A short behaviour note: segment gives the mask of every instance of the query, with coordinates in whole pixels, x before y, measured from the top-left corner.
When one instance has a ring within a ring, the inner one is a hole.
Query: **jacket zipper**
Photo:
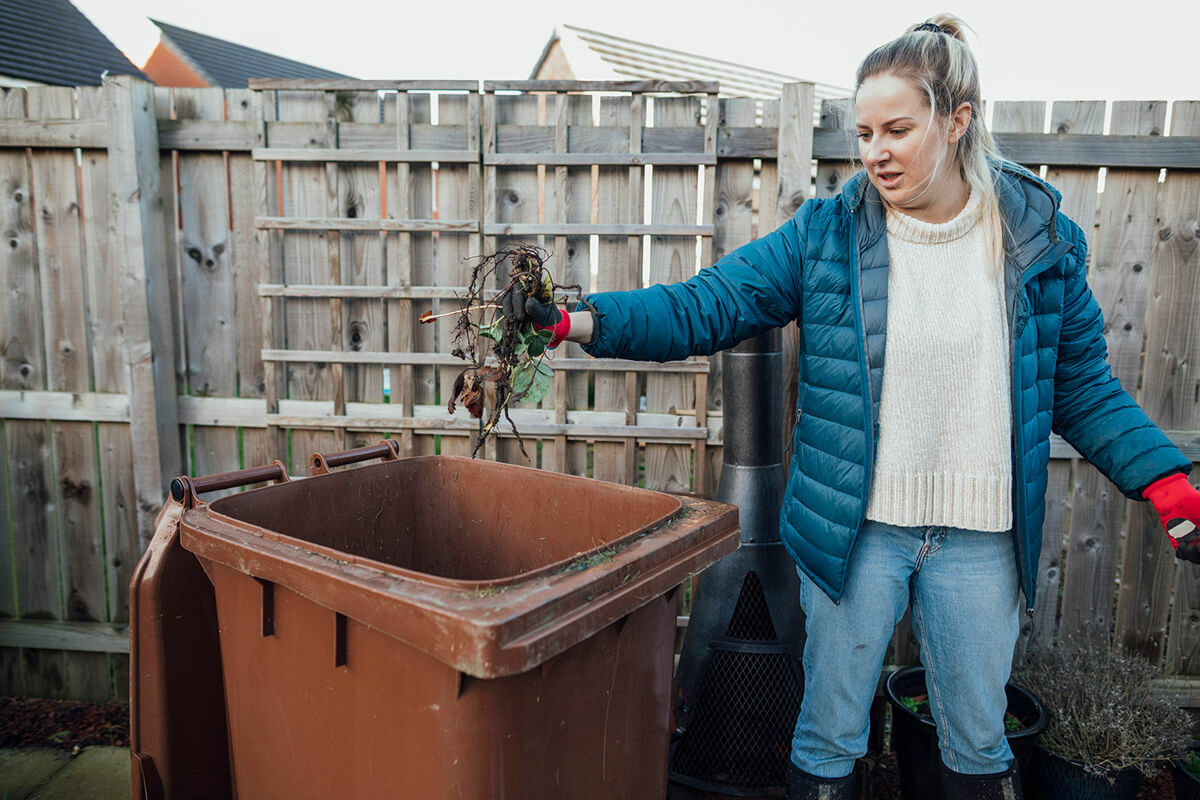
[[[1020,573],[1019,581],[1023,583],[1026,579],[1027,556],[1022,535],[1018,529],[1018,523],[1025,518],[1023,496],[1024,478],[1021,464],[1023,447],[1018,447],[1020,392],[1017,357],[1016,319],[1019,305],[1024,305],[1027,325],[1029,313],[1028,303],[1021,302],[1029,281],[1043,271],[1031,265],[1020,277],[1015,291],[1013,318],[1010,322],[1010,363],[1012,407],[1011,413],[1013,462],[1013,531]],[[1049,252],[1034,264],[1053,264],[1072,248],[1059,242],[1049,247]],[[1037,577],[1035,567],[1035,574],[1029,577],[1029,585],[1024,587],[1026,594],[1026,616],[1033,616],[1035,587]]]
[[[863,490],[862,498],[864,513],[869,501],[869,490],[873,467],[874,431],[874,408],[870,378],[870,368],[869,347],[865,330],[865,306],[862,295],[862,289],[859,246],[857,235],[857,218],[852,210],[850,220],[850,234],[853,245],[851,249],[852,260],[851,269],[854,283],[852,285],[857,296],[858,311],[856,328],[863,351],[863,359],[860,365],[860,375],[864,385],[866,402],[865,414],[866,424],[864,429],[865,447]]]
[[[1017,357],[1017,347],[1016,324],[1019,308],[1028,304],[1022,302],[1026,284],[1025,280],[1019,280],[1014,298],[1013,318],[1010,322],[1010,348],[1011,438],[1013,465],[1013,535],[1018,558],[1019,582],[1024,583],[1027,575],[1027,561],[1023,539],[1020,529],[1020,521],[1024,519],[1023,498],[1022,448],[1018,446],[1018,429],[1021,417],[1019,412],[1020,398],[1020,378]],[[1026,588],[1026,615],[1031,617],[1033,613],[1034,590],[1035,574]]]

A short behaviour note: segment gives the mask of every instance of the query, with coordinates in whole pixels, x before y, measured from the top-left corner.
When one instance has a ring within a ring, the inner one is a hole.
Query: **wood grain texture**
[[[589,166],[557,168],[553,185],[553,202],[547,202],[548,221],[590,225],[593,221],[593,169]],[[555,239],[555,278],[564,285],[579,285],[585,293],[591,289],[591,235],[561,236]],[[590,128],[593,123],[593,97],[586,95],[560,95],[561,110],[556,108],[556,124],[561,130],[561,137],[556,139],[556,147],[569,148],[568,127]],[[590,374],[569,374],[565,376],[564,392],[561,405],[556,396],[556,415],[565,421],[568,410],[583,410],[588,409]],[[564,440],[559,444],[566,447],[562,462],[563,470],[571,474],[583,476],[587,473],[587,443],[568,443]],[[568,342],[558,348],[557,355],[573,358],[585,357],[579,344]],[[549,217],[550,209],[555,209],[553,218]]]
[[[524,224],[536,226],[541,222],[539,196],[542,190],[538,167],[534,165],[496,166],[494,173],[494,192],[495,222],[498,227]],[[495,96],[495,123],[531,125],[539,121],[538,98],[533,94]],[[503,439],[495,444],[495,456],[498,461],[527,465],[537,465],[533,440],[524,444],[529,457],[524,456],[515,439]],[[511,248],[521,244],[546,244],[538,237],[522,233],[514,236],[498,235],[495,240],[497,251]],[[499,289],[508,284],[507,267],[499,271],[494,288]],[[557,272],[559,258],[554,258],[546,267]],[[547,190],[547,215],[553,200]],[[513,408],[529,408],[529,403],[518,403]],[[485,224],[484,235],[494,235]],[[547,247],[553,248],[552,240]]]
[[[315,79],[273,78],[271,79],[250,79],[249,89],[276,90],[284,90],[291,89],[317,91],[435,91],[439,90],[452,91],[478,91],[478,81],[414,80],[362,80],[346,78],[332,79]]]
[[[179,191],[179,227],[176,238],[183,296],[186,390],[189,395],[233,397],[237,392],[237,336],[228,183],[225,159],[220,153],[185,152],[178,154]],[[193,475],[204,475],[240,469],[237,428],[231,427],[193,429],[188,472]],[[224,120],[225,98],[222,89],[174,89],[174,110],[178,119]]]
[[[484,90],[490,92],[515,90],[519,91],[582,92],[587,91],[610,92],[689,94],[715,94],[719,88],[719,83],[708,81],[590,81],[568,80],[510,80],[506,81],[484,81]]]
[[[383,184],[378,164],[338,165],[339,181],[337,201],[337,219],[379,218],[383,216]],[[379,231],[362,233],[344,232],[339,235],[341,276],[339,282],[343,285],[380,284],[384,276],[384,237]],[[385,316],[382,300],[365,300],[342,303],[342,350],[381,350],[386,348]],[[380,99],[376,92],[346,92],[338,95],[337,113],[340,122],[380,123]],[[346,369],[346,400],[380,402],[384,399],[381,368],[364,366]]]
[[[413,284],[413,249],[411,233],[402,231],[385,238],[385,282],[390,286],[407,287]],[[411,216],[412,197],[410,169],[408,163],[398,163],[394,169],[384,168],[385,215],[390,218],[404,220]],[[406,298],[393,302],[385,302],[387,326],[387,350],[393,352],[411,352],[413,345],[413,327],[412,302]],[[408,149],[410,139],[410,98],[407,92],[399,92],[394,96],[385,100],[383,112],[384,124],[396,149]],[[413,406],[413,370],[411,366],[401,366],[398,370],[387,369],[386,376],[387,402],[400,408],[402,414],[411,414]],[[399,431],[402,457],[413,454],[413,435],[407,431]]]
[[[1114,584],[1121,539],[1121,515],[1123,503],[1120,493],[1089,464],[1078,461],[1073,466],[1070,496],[1051,498],[1047,492],[1047,505],[1065,502],[1071,510],[1068,537],[1067,569],[1060,615],[1060,635],[1096,641],[1108,639],[1114,603]],[[1082,229],[1089,244],[1094,240],[1097,211],[1098,170],[1094,168],[1049,168],[1046,179],[1062,193],[1061,210]],[[1103,133],[1105,110],[1103,102],[1058,103],[1051,107],[1051,130],[1096,135]],[[1111,285],[1090,267],[1096,263],[1094,253],[1089,259],[1089,280],[1103,309],[1111,299]],[[1057,532],[1043,527],[1044,536],[1049,535],[1051,548],[1057,545]],[[1057,473],[1067,468],[1057,461],[1052,468]]]
[[[53,391],[86,392],[92,387],[89,363],[81,198],[74,152],[66,150],[33,150],[32,155],[33,194],[37,201],[39,269],[41,283],[42,317],[47,345],[47,388]],[[51,426],[55,495],[57,545],[63,618],[80,621],[101,621],[106,615],[106,594],[96,456],[92,424],[54,421]],[[105,699],[109,696],[107,658],[93,654],[66,653],[66,696],[76,699]],[[28,114],[41,118],[74,118],[74,90],[68,87],[32,88],[28,95]]]
[[[186,365],[187,361],[182,276],[183,267],[180,263],[178,241],[180,209],[180,188],[178,182],[178,153],[160,148],[158,161],[159,191],[161,195],[162,213],[158,215],[157,224],[160,239],[157,243],[163,255],[161,270],[166,282],[166,299],[170,306],[169,322],[173,337],[175,378],[176,392],[181,395],[187,391]],[[156,130],[159,121],[174,117],[174,88],[155,86],[153,90]],[[180,428],[181,457],[188,458],[187,433]]]
[[[675,225],[696,224],[698,203],[698,172],[695,168],[655,166],[651,180],[650,223]],[[691,492],[691,454],[686,447],[645,444],[645,488],[671,492]],[[650,240],[648,285],[675,283],[691,278],[697,270],[695,241],[652,236]],[[646,378],[646,410],[653,413],[696,407],[695,384],[683,376],[649,374]],[[672,126],[695,125],[699,124],[700,106],[699,97],[656,97],[653,102],[654,125]]]
[[[139,446],[134,450],[139,535],[143,544],[149,541],[168,479],[183,469],[175,403],[175,334],[171,323],[172,315],[160,313],[163,308],[172,308],[163,237],[157,235],[167,227],[163,214],[158,152],[151,86],[119,75],[105,82],[110,137],[109,166],[111,256],[121,268],[121,306],[131,393],[131,434]]]
[[[0,118],[0,147],[15,148],[102,148],[107,145],[107,127],[102,121],[70,118],[54,119],[48,118],[21,120]]]
[[[630,170],[619,167],[599,167],[597,189],[597,222],[603,224],[641,222],[640,207],[631,208]],[[631,279],[634,269],[640,276],[640,262],[630,266],[627,242],[624,238],[600,236],[597,243],[599,270],[596,284],[600,291],[633,289],[640,285]],[[596,442],[593,448],[593,477],[606,481],[629,484],[637,477],[627,468],[630,460],[625,453],[634,446],[631,440],[626,443]],[[615,371],[594,373],[594,409],[599,410],[626,410],[625,375]],[[598,126],[625,130],[627,144],[632,116],[632,99],[625,97],[601,97]]]
[[[1071,483],[1072,463],[1055,460],[1048,468],[1048,486],[1046,496],[1046,512],[1036,585],[1037,598],[1033,616],[1022,621],[1022,633],[1014,653],[1021,653],[1034,641],[1041,643],[1052,642],[1056,636],[1059,607],[1059,591],[1064,565],[1063,556],[1066,551],[1066,527],[1069,509],[1066,502]],[[1044,123],[1045,103],[1012,103],[1000,102],[994,110],[991,129],[996,137],[1007,131],[1041,129]]]
[[[126,408],[131,377],[125,358],[126,351],[121,308],[120,269],[111,256],[109,167],[107,150],[83,150],[80,160],[80,178],[83,213],[83,243],[86,274],[88,319],[94,392],[126,397]],[[103,516],[101,573],[107,585],[102,620],[128,621],[128,586],[141,552],[133,465],[134,461],[128,410],[123,423],[99,422],[95,427],[95,445],[98,483],[93,489]],[[77,112],[80,119],[93,119],[106,124],[105,88],[81,86],[77,91]],[[118,682],[102,699],[127,695],[127,679]]]
[[[54,464],[48,423],[6,421],[4,435],[8,517],[0,521],[5,532],[4,545],[11,551],[16,581],[12,589],[12,613],[31,618],[58,619],[62,618],[55,523]],[[0,344],[3,348],[0,389],[43,389],[46,385],[47,363],[43,320],[36,206],[30,160],[25,151],[4,150],[0,152],[0,221],[8,246],[0,249],[0,279],[6,287],[4,313],[0,317]],[[0,653],[1,674],[12,693],[40,696],[64,696],[66,689],[66,664],[61,651],[4,649]],[[25,117],[26,91],[10,89],[1,94],[0,116],[16,119]]]
[[[281,186],[281,203],[283,216],[314,217],[335,217],[338,177],[336,169],[322,163],[289,162],[282,165]],[[331,349],[341,344],[334,336],[335,317],[330,301],[289,299],[284,306],[284,322],[287,347],[294,350]],[[305,232],[285,232],[283,239],[283,265],[285,282],[334,283],[332,259],[337,253],[324,234]],[[334,115],[334,96],[320,92],[280,91],[276,102],[280,121],[326,121],[325,132],[312,140],[312,148],[329,149],[335,146]],[[289,397],[300,399],[330,399],[342,391],[340,371],[326,363],[310,362],[289,367],[287,371],[287,391]],[[342,446],[331,432],[307,431],[293,432],[287,462],[289,474],[307,474],[310,453],[335,451]]]
[[[230,237],[229,260],[233,281],[237,376],[237,396],[242,397],[263,397],[266,389],[264,369],[260,354],[263,344],[263,319],[266,301],[257,296],[256,286],[259,282],[258,235],[254,225],[258,202],[258,185],[255,175],[256,166],[245,152],[230,151],[226,154],[230,215]],[[262,93],[232,89],[225,91],[226,116],[230,124],[245,124],[254,136],[254,146],[262,146]],[[246,467],[264,464],[283,454],[272,451],[265,431],[238,430],[242,454],[240,466]]]
[[[425,164],[412,164],[409,168],[409,185],[406,190],[410,201],[411,218],[433,218],[435,173]],[[435,253],[435,236],[431,234],[411,234],[411,247],[412,283],[419,285],[432,285],[438,282],[437,259]],[[436,331],[417,322],[421,314],[434,308],[434,303],[414,301],[412,305],[412,346],[414,352],[434,352],[437,346]],[[413,371],[411,396],[414,403],[433,403],[438,396],[437,371],[429,367],[414,367]],[[432,100],[429,94],[410,94],[408,115],[410,144],[416,147],[414,127],[431,126]],[[435,447],[434,437],[418,436],[413,439],[414,454],[433,454]]]
[[[805,83],[792,83],[784,86],[780,102],[777,126],[779,133],[780,150],[778,159],[773,221],[779,227],[789,220],[810,196],[813,153],[813,130],[808,120],[812,119],[815,101],[815,86]],[[793,428],[797,420],[799,330],[793,321],[780,331],[780,343],[784,373],[783,378],[782,419],[780,429],[784,437],[782,448],[785,464],[790,463]],[[768,205],[771,199],[764,197],[763,204]]]
[[[1093,286],[1106,317],[1105,336],[1113,372],[1125,389],[1136,397],[1140,381],[1158,223],[1156,219],[1159,191],[1158,170],[1130,170],[1108,169],[1102,201],[1097,256],[1091,264],[1100,288]],[[1172,559],[1164,550],[1160,525],[1146,517],[1142,503],[1122,502],[1126,515],[1125,547],[1117,605],[1116,636],[1121,643],[1156,660],[1161,656],[1165,638]],[[1113,104],[1111,131],[1118,134],[1163,135],[1167,104],[1124,102]]]
[[[1152,418],[1163,428],[1200,429],[1200,375],[1196,366],[1200,361],[1200,174],[1171,171],[1162,189],[1153,283],[1147,326],[1146,361],[1142,403]],[[1167,674],[1200,675],[1200,568],[1184,562],[1175,562],[1175,599],[1170,621],[1165,667]],[[1172,108],[1171,136],[1200,136],[1200,102],[1175,102]],[[1160,557],[1171,560],[1165,547]]]
[[[721,163],[715,171],[715,199],[713,213],[714,236],[712,243],[712,260],[716,262],[754,238],[755,169],[752,162],[734,161]],[[755,100],[729,98],[718,101],[722,125],[753,125],[757,112]],[[709,414],[723,413],[723,393],[722,386],[723,358],[720,352],[711,357],[707,388],[707,397],[703,398]],[[712,497],[715,493],[722,463],[719,453],[709,458],[708,485],[696,489]]]
[[[454,219],[478,219],[478,183],[480,174],[478,164],[460,164],[439,164],[437,183],[439,213]],[[469,285],[471,268],[470,257],[480,254],[478,235],[472,234],[442,232],[437,236],[437,282],[458,285]],[[459,95],[439,94],[437,99],[440,124],[464,126],[463,148],[473,143],[478,147],[479,95]],[[438,370],[438,382],[441,400],[448,401],[461,367],[450,367]],[[453,322],[451,317],[437,322],[437,350],[442,353],[449,353]],[[469,455],[472,442],[443,438],[441,452],[447,455]],[[457,301],[438,301],[438,309],[442,313],[462,306]],[[536,208],[536,185],[532,198],[525,198],[525,202],[532,202]],[[469,132],[473,119],[476,132],[473,137]]]

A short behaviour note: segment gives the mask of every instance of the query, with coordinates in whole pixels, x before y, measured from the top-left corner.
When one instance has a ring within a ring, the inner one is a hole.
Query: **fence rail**
[[[455,310],[470,280],[470,258],[522,240],[547,247],[558,280],[595,289],[623,289],[682,278],[774,227],[810,197],[833,196],[855,168],[846,104],[826,101],[815,129],[811,86],[789,84],[780,100],[717,99],[715,84],[511,82],[257,81],[250,90],[158,89],[120,77],[101,87],[0,90],[0,278],[7,290],[0,313],[0,573],[11,577],[0,594],[0,689],[6,693],[102,699],[127,692],[126,588],[171,476],[232,471],[283,456],[292,473],[306,472],[308,456],[395,436],[404,453],[470,453],[478,423],[444,409],[459,363],[450,353],[448,324],[419,325],[421,313]],[[992,127],[1005,154],[1045,173],[1089,238],[1089,279],[1108,321],[1106,333],[1114,373],[1191,459],[1200,459],[1200,252],[1194,235],[1200,200],[1200,103],[1016,103],[995,103]],[[1166,686],[1188,704],[1200,703],[1200,570],[1174,561],[1152,514],[1117,494],[1066,442],[1053,438],[1037,610],[1023,630],[1023,646],[1064,636],[1110,636],[1163,662]],[[722,464],[721,356],[664,364],[589,359],[573,344],[554,356],[554,387],[544,402],[511,410],[537,466],[603,479],[711,496]],[[504,431],[483,456],[524,464],[518,442]],[[908,663],[917,655],[907,620],[897,629],[890,661]],[[790,409],[795,403],[795,331],[784,336]]]

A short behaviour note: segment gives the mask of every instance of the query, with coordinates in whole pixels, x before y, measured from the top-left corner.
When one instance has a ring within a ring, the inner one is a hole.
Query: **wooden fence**
[[[844,104],[826,103],[816,129],[811,85],[790,84],[779,101],[717,99],[715,84],[472,82],[257,82],[250,90],[162,89],[119,77],[101,88],[4,90],[0,102],[0,278],[7,289],[0,321],[0,576],[0,692],[102,699],[127,694],[127,584],[172,474],[221,472],[284,457],[294,474],[305,474],[308,455],[396,436],[406,454],[471,452],[478,423],[444,408],[459,363],[449,353],[449,324],[417,325],[421,313],[456,309],[474,257],[518,241],[546,246],[559,281],[612,290],[677,280],[784,221],[808,196],[832,196],[854,169]],[[992,114],[1002,149],[1063,189],[1065,209],[1089,231],[1091,283],[1106,312],[1111,362],[1123,383],[1194,460],[1200,458],[1200,248],[1200,103],[998,103]],[[1160,659],[1189,704],[1200,705],[1200,661],[1200,570],[1174,562],[1159,527],[1142,505],[1127,502],[1062,442],[1054,442],[1038,611],[1026,624],[1026,641],[1049,641],[1057,635],[1109,635]],[[556,353],[554,390],[541,404],[512,410],[535,466],[670,491],[714,494],[721,463],[721,357],[662,364],[591,360],[572,344]],[[525,464],[516,440],[507,435],[483,452],[487,458]],[[892,661],[912,661],[916,652],[902,623]]]

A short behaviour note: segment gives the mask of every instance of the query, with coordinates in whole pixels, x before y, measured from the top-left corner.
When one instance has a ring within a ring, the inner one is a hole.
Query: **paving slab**
[[[65,767],[71,759],[69,752],[56,748],[0,749],[0,796],[9,800],[26,800],[37,788],[45,783],[56,773]]]
[[[73,757],[44,784],[29,796],[28,800],[77,800],[82,797],[91,800],[127,800],[131,797],[130,752],[127,747],[87,747]]]

